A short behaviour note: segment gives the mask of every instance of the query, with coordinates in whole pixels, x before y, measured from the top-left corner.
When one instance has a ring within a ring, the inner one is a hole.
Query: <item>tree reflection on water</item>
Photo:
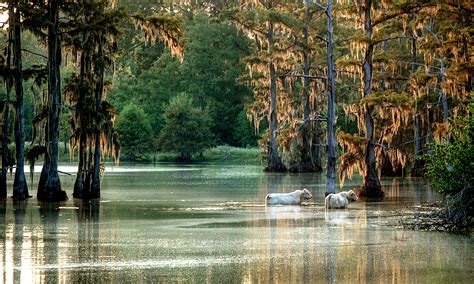
[[[117,177],[105,181],[104,199],[90,201],[70,200],[60,204],[43,204],[34,200],[18,203],[9,200],[0,200],[0,262],[3,272],[0,276],[0,283],[197,282],[297,283],[380,282],[468,282],[474,272],[472,240],[468,237],[440,233],[404,231],[387,223],[397,223],[400,212],[407,214],[420,203],[436,200],[436,196],[424,188],[424,183],[414,179],[382,180],[388,195],[384,200],[362,200],[350,204],[347,210],[324,210],[324,180],[313,175],[256,174],[251,171],[248,179],[243,175],[231,175],[224,169],[202,167],[200,171],[194,171],[191,178],[183,178],[190,172],[149,172],[117,173]],[[287,192],[307,186],[315,198],[301,206],[264,206],[264,196],[270,192]],[[129,180],[143,180],[143,185],[130,189]]]

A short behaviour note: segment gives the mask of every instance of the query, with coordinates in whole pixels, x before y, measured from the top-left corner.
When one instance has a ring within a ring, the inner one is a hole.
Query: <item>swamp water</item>
[[[347,210],[324,210],[324,175],[312,174],[295,175],[263,173],[260,166],[182,166],[162,165],[154,167],[125,166],[108,168],[102,184],[102,198],[88,203],[71,199],[61,204],[43,205],[34,198],[15,205],[11,199],[0,201],[0,283],[74,283],[141,282],[278,283],[298,282],[315,283],[474,283],[474,254],[472,237],[435,232],[405,231],[396,226],[402,215],[412,214],[418,205],[440,199],[419,179],[402,178],[381,180],[388,196],[381,201],[361,201],[351,204]],[[307,187],[315,197],[304,206],[264,207],[264,200],[268,192],[288,192]],[[62,175],[62,186],[71,197],[73,176]],[[36,176],[35,184],[30,187],[30,194],[36,196]],[[355,185],[360,181],[348,182],[347,189]],[[73,172],[74,168],[64,167],[60,170]]]

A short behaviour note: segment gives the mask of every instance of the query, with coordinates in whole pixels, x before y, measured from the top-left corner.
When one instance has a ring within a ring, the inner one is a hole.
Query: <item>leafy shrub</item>
[[[159,137],[159,143],[163,151],[180,152],[180,159],[184,161],[191,161],[192,154],[201,152],[215,145],[215,137],[211,130],[211,120],[208,111],[200,108],[193,105],[193,99],[188,95],[183,93],[171,98],[168,104],[164,108],[164,115],[165,123]]]
[[[125,107],[118,117],[116,124],[116,128],[119,135],[119,140],[121,147],[122,154],[126,160],[141,160],[145,158],[147,153],[154,150],[152,131],[149,120],[143,110],[143,109],[134,104],[130,104]]]
[[[470,114],[463,118],[456,118],[451,122],[453,129],[452,138],[452,142],[445,145],[435,145],[432,153],[424,156],[426,162],[426,175],[430,178],[430,182],[433,188],[437,190],[446,200],[445,217],[448,222],[454,223],[460,227],[471,228],[473,223],[474,187],[474,119],[472,116],[474,113],[474,102],[469,105]]]

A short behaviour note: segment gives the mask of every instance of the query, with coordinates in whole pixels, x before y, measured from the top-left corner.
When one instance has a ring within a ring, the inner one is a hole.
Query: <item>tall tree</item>
[[[298,138],[301,142],[301,147],[298,147],[299,154],[296,163],[290,160],[290,171],[307,172],[318,172],[322,171],[320,151],[320,118],[318,114],[318,100],[316,97],[317,90],[316,84],[312,84],[311,80],[315,79],[324,81],[324,76],[314,76],[312,70],[320,70],[319,66],[311,66],[317,61],[314,57],[318,50],[313,44],[312,39],[319,37],[314,35],[320,31],[315,29],[321,23],[312,18],[316,12],[312,8],[313,4],[308,1],[304,1],[302,9],[294,9],[293,6],[288,5],[288,9],[301,10],[302,16],[296,13],[296,19],[302,17],[302,25],[296,20],[296,25],[292,28],[293,32],[296,30],[295,37],[295,44],[289,44],[294,46],[294,52],[301,54],[302,67],[295,66],[295,71],[302,70],[302,75],[295,75],[302,78],[302,95],[303,123],[298,127],[299,131]],[[294,72],[289,76],[295,76]]]
[[[105,80],[105,71],[111,64],[117,51],[116,39],[119,34],[118,22],[127,18],[131,19],[135,25],[145,31],[147,41],[154,42],[157,37],[165,42],[171,49],[172,53],[182,56],[182,48],[179,44],[180,27],[172,17],[164,15],[155,15],[145,18],[139,15],[127,16],[122,9],[113,9],[108,0],[100,1],[83,1],[67,11],[71,22],[66,45],[74,52],[79,53],[79,73],[72,76],[65,88],[66,97],[69,104],[73,109],[73,116],[72,123],[73,133],[70,142],[70,148],[78,147],[78,170],[74,187],[73,196],[81,199],[100,198],[100,176],[102,156],[112,153],[118,162],[118,152],[117,135],[113,127],[116,113],[114,109],[106,100],[107,86],[111,84]]]
[[[380,181],[376,169],[375,142],[374,123],[372,115],[373,107],[369,105],[365,105],[363,108],[363,114],[365,125],[364,129],[365,131],[366,145],[365,158],[366,172],[363,178],[363,186],[367,196],[376,195],[380,195],[382,191]],[[357,0],[356,6],[361,19],[363,22],[363,31],[365,36],[369,41],[365,48],[365,52],[362,69],[363,93],[363,98],[368,98],[372,93],[373,60],[374,44],[370,42],[373,36],[372,12],[374,0]]]
[[[5,50],[5,52],[2,57],[3,64],[2,65],[2,69],[5,69],[6,73],[2,76],[6,87],[6,96],[3,102],[2,121],[2,167],[0,177],[0,198],[7,198],[7,169],[11,161],[9,161],[9,155],[8,140],[10,132],[9,125],[10,99],[10,93],[13,86],[14,79],[12,69],[12,48],[13,30],[13,26],[10,24],[8,28],[8,34],[7,38],[8,40]],[[8,6],[9,22],[13,22],[14,7],[10,1]]]
[[[335,90],[335,66],[334,51],[333,28],[332,0],[327,0],[326,4],[327,26],[327,34],[326,38],[327,50],[327,66],[328,70],[327,83],[327,97],[328,110],[327,117],[327,152],[326,187],[326,194],[335,193],[336,156],[336,113]]]
[[[248,33],[255,39],[256,51],[256,56],[252,56],[247,60],[251,78],[255,72],[255,78],[250,79],[255,86],[254,91],[255,104],[248,109],[257,129],[265,111],[269,126],[268,133],[268,141],[264,142],[263,149],[267,159],[265,170],[270,171],[286,171],[287,169],[283,163],[279,151],[279,146],[277,142],[277,138],[279,130],[278,124],[277,99],[277,69],[280,63],[279,58],[284,52],[278,44],[278,37],[282,36],[281,31],[285,29],[288,25],[288,17],[281,11],[284,3],[279,1],[246,1],[239,10],[229,16],[234,23],[242,30]],[[264,111],[261,110],[261,106],[264,106]]]
[[[286,171],[286,168],[282,161],[278,151],[277,138],[278,123],[277,118],[277,97],[276,74],[274,59],[270,58],[268,64],[269,72],[268,74],[270,82],[270,102],[269,125],[269,137],[268,154],[266,170],[269,171]],[[272,54],[274,50],[274,22],[270,19],[267,23],[267,30],[266,37],[268,44],[267,50],[268,54]],[[273,6],[271,3],[267,8],[269,10],[273,8]]]
[[[25,133],[24,129],[25,117],[23,99],[23,81],[22,58],[21,35],[21,19],[19,1],[17,0],[11,0],[9,4],[14,8],[13,14],[9,14],[9,18],[11,19],[10,24],[13,30],[13,50],[14,72],[15,89],[16,97],[15,108],[16,112],[14,134],[15,132],[16,158],[16,168],[13,189],[13,198],[16,200],[24,200],[30,197],[28,191],[24,169],[24,151]]]
[[[59,17],[60,5],[59,0],[48,1],[47,7],[48,15],[48,36],[47,34],[48,44],[48,115],[46,127],[46,150],[42,173],[38,187],[37,196],[38,200],[53,202],[54,201],[62,201],[67,199],[66,193],[61,188],[61,184],[58,172],[58,162],[59,126],[60,112],[62,107],[61,98],[60,74],[61,54],[61,47],[59,23]]]
[[[71,121],[73,132],[70,142],[70,148],[78,147],[78,170],[74,187],[73,196],[82,199],[96,198],[100,197],[100,176],[102,152],[106,155],[112,153],[116,159],[118,149],[114,135],[113,123],[115,119],[115,112],[112,106],[105,101],[105,73],[105,67],[109,66],[116,51],[117,23],[125,17],[123,10],[109,9],[109,1],[85,1],[68,10],[67,13],[71,20],[66,45],[76,52],[80,52],[79,69],[79,74],[73,75],[65,87],[65,93],[68,104],[73,107],[73,117]]]
[[[356,54],[361,57],[361,61],[354,65],[355,74],[360,74],[361,82],[361,98],[359,104],[344,108],[347,115],[351,114],[357,116],[359,129],[365,133],[364,137],[348,134],[341,132],[338,136],[338,140],[342,147],[349,151],[341,156],[340,171],[340,180],[343,185],[345,174],[351,175],[354,169],[358,169],[363,177],[363,194],[367,196],[379,196],[383,195],[380,184],[379,176],[386,156],[394,168],[398,164],[403,168],[407,162],[407,156],[399,146],[403,145],[400,135],[403,131],[402,124],[406,126],[411,115],[412,107],[412,98],[407,94],[409,70],[402,67],[409,64],[400,52],[405,48],[403,43],[410,43],[404,31],[411,14],[433,7],[433,3],[420,1],[416,3],[405,1],[393,3],[381,3],[370,0],[354,1],[356,26],[362,32],[354,34],[352,46]],[[398,43],[394,45],[395,49],[389,50],[390,40],[398,39]],[[400,56],[397,60],[392,54]],[[391,74],[400,74],[395,77]]]

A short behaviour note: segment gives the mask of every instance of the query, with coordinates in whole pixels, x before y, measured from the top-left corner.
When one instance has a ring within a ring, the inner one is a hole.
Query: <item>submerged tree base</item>
[[[275,165],[267,165],[264,169],[265,172],[286,172],[288,171],[285,165],[281,163],[279,163]]]
[[[363,187],[361,188],[356,188],[353,190],[357,193],[358,197],[366,197],[377,198],[381,198],[385,196],[385,192],[380,189],[375,189],[367,190],[367,189]]]
[[[52,192],[47,192],[43,190],[40,194],[40,190],[38,193],[37,198],[39,201],[48,202],[59,202],[68,200],[67,193],[64,191],[60,190]]]
[[[26,193],[21,193],[23,194],[17,194],[12,196],[12,199],[16,201],[21,201],[29,199],[27,198],[32,198],[32,196]]]
[[[322,172],[322,167],[319,165],[312,165],[314,164],[310,161],[306,161],[308,162],[301,162],[298,164],[292,164],[288,169],[289,172],[296,173],[317,173]]]

